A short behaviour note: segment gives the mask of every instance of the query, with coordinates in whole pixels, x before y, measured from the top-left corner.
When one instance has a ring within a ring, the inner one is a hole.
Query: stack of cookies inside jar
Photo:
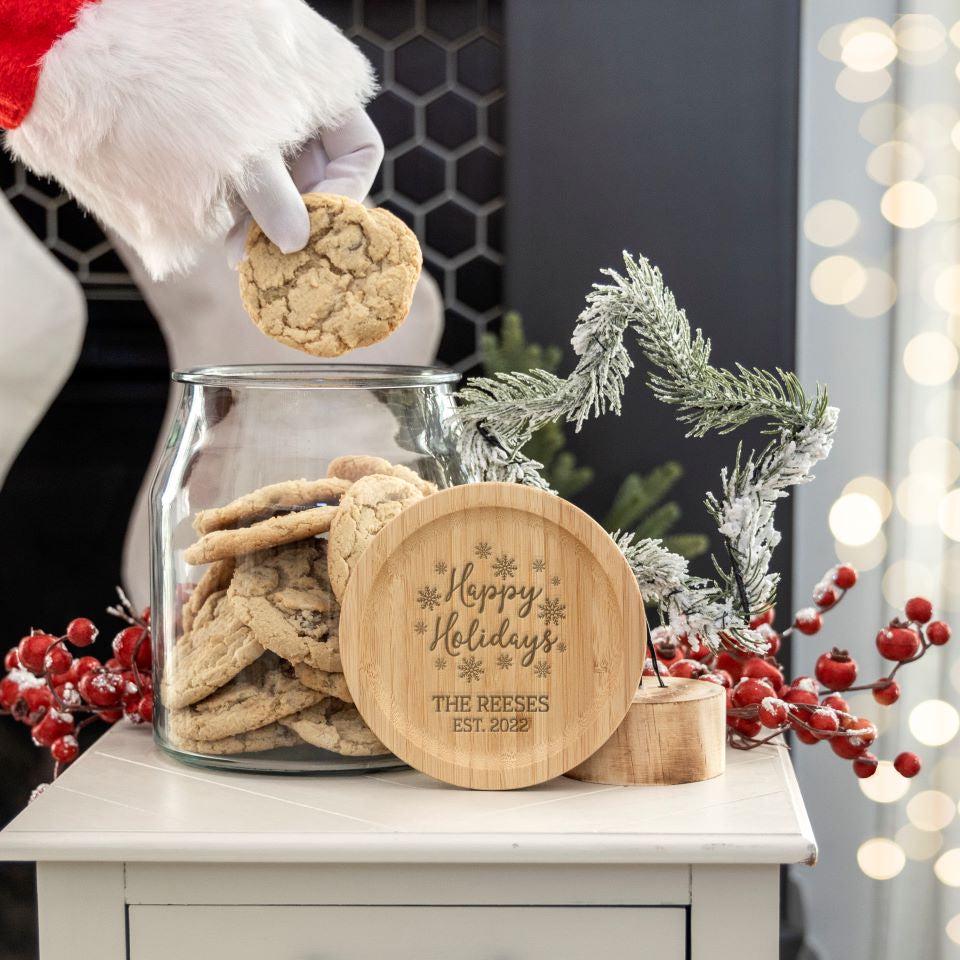
[[[438,488],[408,468],[373,456],[351,455],[332,460],[325,478],[284,481],[254,490],[223,506],[198,512],[192,522],[199,538],[183,553],[186,563],[203,571],[195,585],[185,587],[179,606],[176,641],[164,652],[159,686],[165,742],[177,751],[202,757],[225,757],[291,749],[324,751],[323,757],[375,758],[388,753],[359,716],[343,675],[339,645],[340,602],[352,571],[367,544],[399,512]]]

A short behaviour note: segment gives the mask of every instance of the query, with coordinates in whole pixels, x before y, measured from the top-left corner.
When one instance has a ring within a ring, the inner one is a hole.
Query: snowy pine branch
[[[715,648],[731,636],[744,649],[762,649],[763,640],[749,626],[750,618],[774,602],[778,577],[770,569],[772,553],[781,538],[773,523],[775,506],[790,486],[809,480],[812,467],[829,453],[837,418],[821,386],[809,400],[794,373],[736,366],[733,371],[710,365],[710,341],[692,329],[659,272],[643,256],[636,260],[624,253],[625,276],[605,269],[611,283],[593,285],[570,341],[579,360],[567,380],[542,370],[472,379],[459,396],[465,428],[461,447],[465,465],[475,479],[516,481],[545,488],[539,465],[518,453],[536,429],[555,420],[575,423],[578,431],[586,419],[611,411],[619,414],[626,378],[634,365],[623,342],[628,329],[636,333],[641,350],[654,369],[647,380],[657,398],[676,407],[689,436],[701,437],[713,429],[724,434],[758,418],[774,437],[760,454],[738,455],[734,467],[721,473],[722,497],[708,494],[706,503],[727,548],[730,567],[715,557],[718,581],[690,577],[685,560],[665,549],[658,540],[636,540],[631,534],[619,538],[618,545],[634,571],[645,597],[656,601],[673,631],[700,639]]]
[[[808,401],[796,376],[777,369],[776,373],[737,364],[735,371],[712,367],[709,362],[711,345],[699,329],[692,333],[684,311],[678,308],[670,290],[663,283],[661,273],[642,257],[637,261],[624,253],[625,277],[612,270],[602,271],[613,283],[594,285],[580,319],[606,316],[618,317],[617,324],[636,330],[644,356],[661,372],[651,374],[648,381],[657,398],[678,408],[678,420],[690,426],[689,436],[702,436],[713,429],[725,433],[756,419],[766,419],[780,426],[802,427],[812,418],[821,416],[826,406],[826,394],[820,387],[814,400]]]
[[[461,417],[465,423],[491,422],[496,424],[498,439],[506,445],[521,446],[544,424],[557,420],[558,398],[562,396],[567,382],[544,370],[517,373],[498,373],[491,377],[473,377],[458,395],[461,401]]]

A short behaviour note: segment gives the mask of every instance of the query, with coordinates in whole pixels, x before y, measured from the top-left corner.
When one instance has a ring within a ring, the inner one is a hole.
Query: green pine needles
[[[661,538],[666,547],[689,559],[694,559],[709,550],[709,540],[704,534],[673,532],[681,517],[681,509],[675,501],[668,499],[670,493],[683,476],[683,467],[675,460],[650,469],[646,474],[630,473],[623,480],[612,505],[602,522],[608,531],[631,530],[640,538]],[[527,340],[521,315],[512,311],[504,315],[498,333],[486,333],[482,339],[482,355],[484,371],[489,377],[500,373],[525,372],[539,368],[555,374],[562,360],[562,351],[554,345],[544,346]],[[522,456],[542,464],[542,477],[558,495],[572,500],[592,483],[595,471],[589,466],[579,463],[573,453],[566,449],[567,441],[565,425],[555,420],[541,426],[522,447]]]
[[[714,559],[718,580],[690,577],[685,558],[667,549],[659,538],[617,534],[618,544],[630,564],[647,599],[658,603],[664,624],[714,648],[732,640],[745,649],[762,649],[765,641],[749,626],[751,618],[775,602],[778,575],[770,570],[771,553],[781,539],[773,524],[774,509],[789,487],[809,480],[812,467],[830,453],[837,415],[822,387],[809,399],[794,374],[738,366],[731,371],[710,364],[710,343],[699,330],[693,331],[659,272],[643,257],[624,255],[625,275],[604,269],[611,283],[593,285],[570,341],[579,360],[566,380],[543,368],[517,372],[497,371],[491,376],[472,379],[460,393],[463,424],[462,454],[473,478],[503,480],[550,488],[542,474],[543,464],[523,452],[533,435],[547,424],[568,422],[578,430],[587,419],[609,412],[620,413],[625,382],[633,365],[624,342],[628,330],[636,334],[640,349],[654,368],[647,382],[657,398],[675,407],[690,436],[701,437],[711,431],[726,433],[758,419],[773,437],[760,454],[738,455],[734,467],[721,473],[721,495],[708,494],[707,506],[727,547],[727,556]]]

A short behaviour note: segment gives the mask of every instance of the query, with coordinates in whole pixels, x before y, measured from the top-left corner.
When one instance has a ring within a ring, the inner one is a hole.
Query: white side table
[[[702,783],[671,787],[608,787],[560,778],[537,788],[513,792],[472,792],[446,787],[410,770],[355,777],[299,778],[227,774],[185,766],[163,755],[144,730],[117,725],[0,834],[0,859],[38,861],[41,960],[64,956],[113,960],[368,960],[388,956],[393,960],[594,960],[598,953],[656,960],[741,960],[774,960],[778,955],[779,864],[815,861],[816,846],[787,753],[775,746],[729,755],[726,776]],[[749,946],[736,927],[749,917]]]

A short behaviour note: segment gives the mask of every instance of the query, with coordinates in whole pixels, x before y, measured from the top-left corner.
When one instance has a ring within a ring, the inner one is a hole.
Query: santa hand
[[[383,158],[383,143],[375,126],[364,111],[358,110],[336,129],[323,131],[303,146],[297,156],[288,164],[279,153],[260,161],[252,168],[247,187],[238,194],[243,208],[226,239],[227,260],[234,269],[243,258],[246,238],[251,222],[256,221],[267,237],[286,254],[302,249],[309,239],[309,219],[300,194],[313,192],[334,193],[362,202],[369,191]]]

